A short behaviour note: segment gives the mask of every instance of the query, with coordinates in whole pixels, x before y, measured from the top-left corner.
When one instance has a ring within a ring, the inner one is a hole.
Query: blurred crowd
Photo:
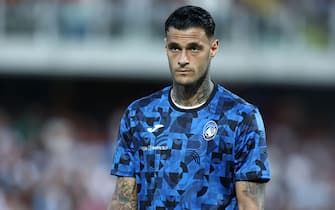
[[[186,4],[195,4],[205,7],[215,16],[218,24],[218,36],[227,43],[262,46],[262,44],[273,46],[282,44],[312,47],[319,49],[335,49],[335,0],[214,0],[208,1],[186,0],[143,0],[139,1],[135,0],[16,0],[1,0],[0,5],[0,38],[18,36],[30,37],[34,40],[53,39],[57,40],[62,39],[82,40],[103,39],[118,39],[133,35],[147,37],[150,41],[154,36],[160,39],[164,29],[163,24],[167,15],[178,6]]]
[[[0,112],[0,210],[102,210],[106,208],[115,186],[115,178],[109,175],[110,166],[119,120],[124,108],[123,106],[113,108],[110,113],[106,115],[106,121],[98,123],[94,120],[81,114],[76,114],[74,110],[67,110],[53,113],[45,107],[34,109],[23,106],[22,112],[14,113],[3,108]],[[335,154],[332,150],[335,146],[335,123],[331,113],[327,116],[322,109],[320,114],[307,109],[303,101],[296,98],[283,98],[274,100],[265,106],[261,106],[267,131],[267,135],[271,165],[272,179],[267,188],[266,205],[266,210],[330,210],[335,209],[334,199],[335,189]]]
[[[67,114],[44,116],[34,110],[26,110],[24,114],[15,118],[4,110],[0,110],[0,210],[105,210],[114,188],[114,179],[109,175],[110,155],[112,150],[108,135],[97,126],[95,122],[80,117],[78,118]]]
[[[297,98],[289,98],[280,99],[275,101],[276,105],[270,107],[271,113],[266,113],[266,119],[267,135],[271,165],[270,165],[273,178],[267,188],[267,198],[266,202],[268,210],[328,210],[335,209],[334,199],[335,187],[335,156],[333,149],[335,146],[335,129],[334,113],[329,109],[320,108],[324,105],[315,106],[307,103],[314,100],[312,98],[302,101]]]

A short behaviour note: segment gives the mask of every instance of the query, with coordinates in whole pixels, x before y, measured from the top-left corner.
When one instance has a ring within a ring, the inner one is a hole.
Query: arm
[[[265,192],[265,183],[261,183],[244,181],[237,181],[236,184],[236,192],[239,210],[263,210],[264,208]]]
[[[137,190],[136,185],[135,178],[131,177],[118,177],[114,194],[113,195],[111,202],[108,208],[108,210],[133,210],[137,209]]]

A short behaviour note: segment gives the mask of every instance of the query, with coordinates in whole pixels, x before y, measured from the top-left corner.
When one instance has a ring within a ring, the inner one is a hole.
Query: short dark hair
[[[197,6],[187,5],[176,9],[167,19],[165,22],[165,34],[167,34],[169,27],[173,27],[179,30],[183,30],[188,29],[192,27],[198,27],[203,28],[208,38],[212,38],[214,36],[215,30],[215,24],[214,20],[210,14],[209,12],[202,8]]]

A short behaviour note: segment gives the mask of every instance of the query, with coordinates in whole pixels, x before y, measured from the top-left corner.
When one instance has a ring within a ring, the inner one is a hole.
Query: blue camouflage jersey
[[[229,210],[238,209],[235,188],[235,181],[247,181],[266,182],[270,179],[270,175],[264,125],[259,110],[254,106],[230,92],[220,85],[216,84],[214,89],[206,104],[194,109],[182,109],[175,106],[170,97],[171,86],[166,87],[161,90],[133,102],[125,111],[121,120],[117,144],[112,165],[111,174],[118,176],[135,177],[138,191],[138,209],[159,210],[167,209],[182,210],[201,210],[224,209]]]

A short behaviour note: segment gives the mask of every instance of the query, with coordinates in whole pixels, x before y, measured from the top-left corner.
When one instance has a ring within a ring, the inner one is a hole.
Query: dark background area
[[[6,76],[2,75],[0,78],[0,94],[2,107],[15,115],[19,115],[30,107],[35,109],[46,110],[49,112],[62,113],[70,110],[75,113],[88,116],[104,124],[108,115],[115,106],[125,106],[134,100],[151,93],[164,87],[170,85],[170,81],[160,80],[151,81],[119,78],[98,78],[78,77],[74,78],[64,77],[30,76]],[[287,100],[299,101],[305,110],[310,114],[309,118],[314,121],[318,121],[323,120],[330,121],[334,120],[335,94],[335,87],[330,86],[312,85],[284,85],[245,83],[239,83],[221,82],[215,81],[245,99],[251,103],[256,105],[264,112],[265,116],[273,114],[271,108],[279,106]]]

